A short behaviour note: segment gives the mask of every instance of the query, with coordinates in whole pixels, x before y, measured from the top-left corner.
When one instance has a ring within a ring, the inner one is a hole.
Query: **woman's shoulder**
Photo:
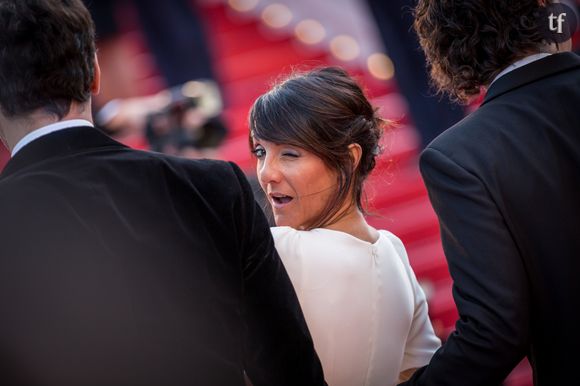
[[[351,245],[355,246],[360,245],[366,246],[377,245],[382,239],[395,248],[398,254],[406,254],[404,246],[401,240],[394,234],[386,230],[377,230],[380,235],[376,243],[371,243],[358,238],[350,234],[345,232],[321,228],[306,231],[304,230],[299,230],[286,226],[270,227],[273,238],[277,242],[286,242],[316,244],[320,243],[325,244],[330,242],[334,245]]]
[[[302,238],[300,234],[301,232],[293,228],[286,226],[279,226],[270,228],[271,232],[273,238],[277,248],[278,248],[282,245],[288,244],[289,245],[294,245],[299,244]]]
[[[299,230],[286,226],[281,226],[277,227],[271,227],[271,232],[277,247],[288,245],[295,247],[307,245],[305,246],[312,247],[318,245],[326,245],[333,242],[333,235],[325,232],[318,232],[318,230]]]
[[[302,232],[287,226],[278,226],[270,228],[273,239],[277,250],[280,256],[284,261],[288,258],[296,258],[300,254],[302,238],[300,234]]]
[[[270,228],[273,236],[276,239],[287,239],[292,238],[298,240],[306,241],[317,240],[325,240],[338,238],[337,237],[336,233],[342,233],[344,232],[330,231],[327,229],[322,228],[318,228],[310,230],[298,230],[294,228],[287,226],[278,226]]]
[[[383,230],[378,230],[380,236],[378,240],[373,243],[360,239],[348,233],[340,231],[323,228],[318,228],[310,230],[299,230],[286,226],[272,227],[271,230],[277,248],[284,250],[305,251],[313,251],[324,250],[328,253],[335,252],[351,253],[358,252],[371,252],[371,250],[381,250],[399,255],[402,260],[408,263],[407,256],[403,244],[399,238],[389,231]]]
[[[306,252],[304,253],[318,252],[326,254],[337,254],[343,252],[348,252],[352,253],[358,250],[364,250],[370,244],[347,233],[323,228],[318,228],[310,230],[299,230],[285,226],[280,227],[272,227],[271,230],[276,246],[280,250],[285,251]]]
[[[378,231],[383,239],[387,241],[394,249],[399,258],[406,264],[404,265],[409,265],[409,261],[407,253],[404,245],[401,239],[394,234],[386,230],[380,229]]]
[[[270,228],[273,237],[275,238],[294,237],[298,234],[299,231],[295,229],[288,226],[276,226]]]
[[[388,240],[397,250],[404,249],[404,247],[403,243],[400,238],[391,232],[387,230],[381,229],[377,229],[382,238]]]

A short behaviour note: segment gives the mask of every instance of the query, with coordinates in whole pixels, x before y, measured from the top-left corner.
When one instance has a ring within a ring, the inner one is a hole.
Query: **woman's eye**
[[[284,152],[282,155],[286,157],[297,158],[299,157],[299,155],[295,153],[288,152]]]
[[[252,152],[257,158],[261,158],[266,155],[264,154],[266,153],[264,149],[262,148],[255,148]]]

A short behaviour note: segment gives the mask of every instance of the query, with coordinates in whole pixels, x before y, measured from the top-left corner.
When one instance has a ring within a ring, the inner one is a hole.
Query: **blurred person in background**
[[[289,77],[258,98],[251,109],[250,122],[252,151],[257,159],[257,176],[272,208],[276,225],[272,230],[277,248],[296,290],[325,373],[329,386],[367,385],[372,386],[390,385],[407,378],[417,368],[427,364],[433,353],[440,345],[429,319],[426,298],[414,275],[402,242],[387,230],[376,230],[367,223],[363,214],[363,183],[374,167],[384,124],[355,81],[339,68],[325,68]]]
[[[95,53],[93,22],[80,0],[0,0],[0,137],[13,156],[0,176],[0,310],[0,346],[0,385],[47,386],[203,385],[207,386],[244,385],[244,371],[255,385],[324,385],[322,370],[292,285],[274,247],[267,223],[241,171],[234,164],[216,161],[191,160],[130,149],[95,129],[91,121],[91,95],[98,92],[101,75]]]
[[[204,157],[211,158],[227,133],[227,129],[220,117],[222,106],[221,96],[213,71],[211,58],[202,24],[197,12],[190,0],[168,0],[161,2],[153,0],[84,0],[95,20],[100,59],[106,75],[103,81],[104,90],[100,97],[95,98],[96,121],[99,127],[119,138],[132,135],[146,137],[152,150],[195,158]],[[132,44],[125,36],[130,29],[136,29],[142,37],[161,76],[164,90],[143,96],[139,90],[147,87],[136,85],[136,74],[144,69],[134,68],[140,62],[142,68],[146,63],[136,61],[130,52]]]
[[[413,20],[412,5],[416,2],[409,0],[367,0],[370,9],[375,21],[384,45],[396,68],[395,77],[400,92],[407,101],[412,121],[420,134],[422,149],[426,146],[439,134],[462,119],[465,115],[464,108],[460,105],[451,101],[445,95],[435,95],[435,90],[430,85],[428,74],[425,64],[425,57],[421,51],[416,33],[412,30]]]
[[[453,293],[460,317],[455,330],[433,357],[429,365],[418,370],[405,385],[491,386],[500,384],[515,366],[527,356],[533,369],[535,386],[578,384],[576,347],[580,346],[577,330],[580,320],[577,307],[580,288],[580,116],[580,58],[571,51],[570,36],[574,29],[571,9],[549,1],[527,0],[469,0],[463,1],[419,0],[416,10],[415,27],[431,68],[431,75],[440,88],[459,100],[468,101],[483,89],[487,91],[481,107],[433,141],[421,155],[420,168],[440,223],[444,250],[454,282]],[[558,19],[564,21],[558,29]]]

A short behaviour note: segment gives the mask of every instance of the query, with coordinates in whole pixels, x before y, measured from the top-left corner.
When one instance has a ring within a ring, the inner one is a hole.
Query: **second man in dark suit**
[[[443,245],[454,282],[453,293],[460,317],[455,330],[425,368],[419,369],[406,385],[497,386],[523,358],[528,357],[534,370],[535,386],[578,384],[576,348],[580,346],[578,299],[580,289],[580,57],[570,52],[569,35],[556,39],[545,32],[550,30],[550,14],[563,20],[557,7],[537,0],[475,0],[463,1],[419,0],[415,24],[432,71],[432,76],[441,89],[462,100],[478,94],[483,86],[489,90],[480,108],[434,140],[421,155],[420,168],[440,222]]]

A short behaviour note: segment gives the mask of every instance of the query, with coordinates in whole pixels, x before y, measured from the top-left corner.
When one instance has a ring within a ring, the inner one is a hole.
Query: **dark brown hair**
[[[287,144],[302,148],[318,156],[329,169],[336,171],[337,177],[337,189],[325,208],[307,228],[310,229],[329,225],[339,219],[343,213],[338,213],[343,203],[350,199],[364,213],[362,202],[363,182],[373,169],[376,163],[375,159],[379,152],[379,143],[382,133],[384,121],[376,115],[376,111],[365,96],[360,86],[342,69],[335,67],[327,67],[303,73],[295,73],[279,83],[257,99],[251,109],[249,121],[250,129],[250,145],[253,149],[253,137],[279,144]],[[361,159],[355,170],[348,146],[355,143],[362,147]]]
[[[0,108],[7,117],[19,116],[41,108],[61,118],[69,112],[71,101],[86,102],[90,97],[90,90],[94,75],[94,26],[89,13],[80,0],[0,0]]]
[[[430,66],[432,79],[440,92],[448,92],[454,99],[464,102],[479,94],[481,87],[489,84],[501,70],[520,58],[536,51],[545,43],[545,36],[539,21],[542,7],[537,0],[419,0],[415,10],[415,21],[414,26]]]

